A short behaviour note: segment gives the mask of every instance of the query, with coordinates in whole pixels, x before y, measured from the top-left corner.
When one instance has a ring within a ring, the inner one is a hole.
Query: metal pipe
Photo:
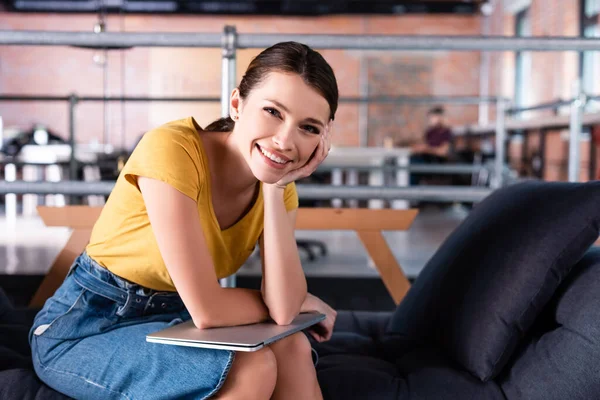
[[[128,96],[79,96],[78,99],[81,102],[147,102],[200,102],[217,102],[221,99],[217,97],[152,97],[138,96],[134,97]],[[0,101],[46,101],[50,102],[55,101],[69,101],[70,96],[23,95],[7,94],[9,95],[0,95]]]
[[[537,37],[481,36],[450,36],[384,35],[333,35],[273,34],[246,34],[239,37],[239,48],[265,48],[282,41],[297,41],[318,49],[374,50],[459,50],[468,51],[485,50],[506,51],[510,50],[529,51],[600,51],[600,40],[592,38],[550,37],[541,38]]]
[[[73,196],[102,195],[109,195],[115,185],[115,181],[95,181],[89,182],[68,180],[70,181],[51,182],[45,181],[16,181],[10,182],[4,181],[0,181],[0,194],[14,193],[15,194],[36,194],[40,195],[57,194],[61,194]]]
[[[230,114],[229,105],[231,92],[235,86],[235,67],[236,45],[236,29],[232,26],[225,26],[222,38],[222,73],[221,96],[221,117],[228,117]]]
[[[398,200],[396,199],[450,202],[462,201],[467,202],[477,202],[491,194],[493,190],[489,188],[479,187],[435,186],[410,186],[404,187],[396,186],[392,187],[384,186],[340,186],[297,184],[299,198],[304,199],[325,200],[335,198],[364,200],[379,199]],[[25,181],[16,181],[12,182],[0,181],[0,194],[12,193],[17,194],[36,194],[41,195],[54,194],[77,195],[83,196],[92,195],[109,195],[114,187],[115,181],[97,181],[93,182],[71,181],[52,182],[42,181],[35,182]]]
[[[109,102],[103,100],[103,135],[101,144],[104,146],[106,145],[110,145],[112,140],[111,139],[110,114],[111,116],[110,106]],[[103,69],[103,97],[106,97],[109,90],[109,79],[108,58],[108,54],[106,48],[103,53],[104,60]]]
[[[229,30],[230,31],[226,31],[228,36],[228,42],[232,51],[232,55],[228,58],[229,64],[229,92],[228,96],[230,96],[232,91],[234,90],[237,85],[237,50],[236,52],[237,44],[237,32],[235,26],[231,26]]]
[[[0,29],[0,45],[31,45],[54,46],[76,46],[90,48],[117,48],[121,49],[135,47],[196,47],[221,48],[221,34],[217,33],[160,33],[104,32],[100,33],[86,32],[27,31],[23,30],[11,31]]]
[[[369,106],[367,102],[361,102],[358,107],[358,124],[359,146],[364,147],[368,147],[368,122]],[[368,98],[369,90],[368,61],[367,57],[363,53],[360,58],[359,81],[359,90],[361,99]],[[340,102],[343,102],[344,100],[340,99]]]
[[[421,104],[425,105],[442,103],[453,104],[478,105],[482,103],[494,103],[498,101],[499,97],[495,96],[373,96],[371,97],[364,96],[360,97],[344,97],[339,99],[340,103],[381,103],[404,104]]]
[[[569,131],[569,147],[568,170],[568,182],[578,182],[580,177],[580,142],[582,127],[583,113],[583,109],[586,102],[585,96],[581,89],[581,81],[577,78],[573,84],[573,91],[575,98],[571,105],[571,109]]]
[[[487,51],[482,51],[480,55],[481,59],[480,69],[479,92],[482,96],[488,96],[490,89],[491,53]],[[489,104],[485,102],[480,102],[478,109],[478,121],[479,125],[486,125],[489,121]],[[482,36],[488,36],[491,31],[491,26],[492,20],[490,16],[485,14],[482,15],[481,30]]]
[[[517,114],[522,112],[538,110],[551,109],[556,109],[562,106],[569,106],[573,103],[573,98],[568,100],[559,100],[547,103],[541,103],[537,105],[527,107],[513,108],[506,110],[507,113],[512,114]]]
[[[333,186],[319,185],[297,184],[299,199],[324,200],[335,198],[365,200],[376,199],[399,200],[416,200],[442,202],[479,202],[492,193],[493,189],[481,187],[436,186],[396,186],[392,187],[388,186]]]
[[[69,120],[68,124],[69,128],[69,143],[71,150],[69,161],[69,179],[73,180],[77,180],[77,170],[76,149],[75,126],[75,109],[78,102],[78,98],[74,94],[69,97]]]
[[[121,102],[125,101],[130,102],[217,102],[221,99],[217,97],[152,97],[138,96],[134,97],[130,96],[109,96],[105,97],[99,96],[81,96],[78,101],[91,102]]]
[[[499,98],[496,97],[453,96],[431,97],[409,96],[394,97],[396,96],[362,96],[360,97],[342,97],[339,99],[340,103],[354,103],[413,104],[437,104],[444,103],[467,104],[479,104],[483,102],[495,103]],[[79,102],[183,102],[220,102],[222,97],[158,97],[136,96],[78,96]],[[0,101],[69,101],[69,96],[22,95],[14,94],[8,94],[6,95],[0,95]],[[231,68],[232,72],[235,73],[235,68]],[[233,82],[235,82],[235,76],[233,76]],[[235,88],[235,84],[231,89]]]
[[[70,96],[57,96],[35,95],[16,95],[10,94],[8,95],[0,95],[0,101],[45,101],[49,102],[54,101],[58,101],[65,102],[70,100]]]
[[[225,26],[222,38],[222,74],[221,97],[221,117],[230,117],[230,99],[231,93],[236,84],[236,57],[237,37],[236,28],[233,26]],[[222,287],[232,288],[236,286],[236,275],[234,274],[219,280]]]
[[[600,96],[596,95],[591,95],[587,96],[587,98],[589,101],[600,101]]]
[[[319,49],[376,50],[451,50],[478,51],[482,50],[497,51],[600,51],[600,41],[596,38],[562,37],[519,37],[497,36],[429,36],[403,35],[350,35],[278,34],[244,34],[238,36],[238,48],[265,48],[282,41],[297,41]],[[221,35],[217,33],[103,32],[102,33],[84,32],[31,31],[20,30],[16,31],[0,30],[0,45],[77,46],[91,48],[170,47],[189,47],[222,48]]]
[[[320,164],[317,169],[318,172],[328,172],[339,169],[346,170],[351,170],[361,172],[379,171],[386,172],[408,171],[412,173],[421,174],[427,174],[431,173],[440,174],[471,174],[485,169],[488,170],[494,170],[494,166],[490,165],[456,164],[440,164],[418,165],[420,164],[389,166],[391,165],[381,166],[371,166],[359,165],[355,166],[349,165]]]
[[[16,225],[17,211],[17,194],[9,192],[5,192],[5,209],[6,221],[8,226],[12,227]],[[11,163],[6,163],[4,167],[4,182],[12,182],[16,181],[17,173],[17,168],[15,164]]]
[[[492,188],[500,188],[503,184],[503,173],[505,154],[506,133],[505,120],[505,102],[503,99],[499,99],[496,104],[496,116],[495,139],[495,154],[494,173],[492,183]]]

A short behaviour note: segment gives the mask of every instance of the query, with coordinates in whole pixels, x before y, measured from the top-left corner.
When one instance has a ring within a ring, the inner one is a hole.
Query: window
[[[600,95],[600,80],[596,79],[600,66],[600,54],[597,52],[583,52],[580,57],[580,75],[582,83],[582,88],[585,93],[589,95]],[[582,0],[581,15],[581,35],[585,37],[600,37],[600,27],[599,23],[600,7],[600,0]],[[596,111],[600,109],[600,104],[597,102],[589,102],[586,111]]]
[[[529,86],[531,71],[531,53],[529,52],[518,51],[516,54],[515,77],[515,106],[518,108],[531,105],[531,91]],[[515,36],[521,37],[524,36],[531,36],[531,23],[529,13],[529,8],[526,8],[516,14],[515,21]]]
[[[600,0],[583,0],[583,6],[584,16],[589,18],[594,17],[598,18],[597,17],[600,12]]]

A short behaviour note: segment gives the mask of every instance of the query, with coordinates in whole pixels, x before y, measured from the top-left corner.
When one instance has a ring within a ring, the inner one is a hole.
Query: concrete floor
[[[70,231],[66,228],[46,228],[38,217],[19,217],[15,223],[6,220],[5,216],[0,216],[0,274],[38,275],[45,274],[54,259],[68,238]],[[431,206],[421,210],[409,231],[401,232],[384,232],[386,239],[401,266],[409,277],[416,277],[429,259],[447,236],[468,214],[467,210],[459,206],[440,208]],[[353,232],[341,231],[297,231],[297,237],[321,240],[327,245],[328,255],[310,263],[303,254],[303,264],[307,277],[323,277],[374,278],[379,275],[372,266],[360,241]],[[260,264],[258,258],[255,254],[240,271],[239,276],[256,276],[260,274]]]

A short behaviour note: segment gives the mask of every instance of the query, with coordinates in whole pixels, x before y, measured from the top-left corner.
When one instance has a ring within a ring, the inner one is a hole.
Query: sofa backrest
[[[392,317],[389,328],[391,332],[424,341],[441,349],[469,372],[483,381],[495,378],[502,370],[525,335],[571,269],[598,238],[600,221],[600,182],[574,183],[527,182],[500,189],[479,204],[443,244],[426,266]]]
[[[596,399],[600,393],[600,298],[600,248],[592,248],[574,268],[559,288],[550,302],[538,318],[499,378],[498,382],[509,399],[518,398],[528,399],[545,398],[568,399]]]

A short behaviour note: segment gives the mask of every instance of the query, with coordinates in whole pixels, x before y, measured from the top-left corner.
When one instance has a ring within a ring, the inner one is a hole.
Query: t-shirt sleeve
[[[294,181],[286,186],[284,193],[284,202],[286,209],[288,212],[298,208],[299,206],[299,201],[296,186]]]
[[[147,132],[143,136],[125,165],[123,172],[126,180],[138,188],[137,179],[140,176],[156,179],[168,184],[195,201],[198,199],[201,185],[200,177],[201,161],[197,144],[184,132],[160,128]]]

